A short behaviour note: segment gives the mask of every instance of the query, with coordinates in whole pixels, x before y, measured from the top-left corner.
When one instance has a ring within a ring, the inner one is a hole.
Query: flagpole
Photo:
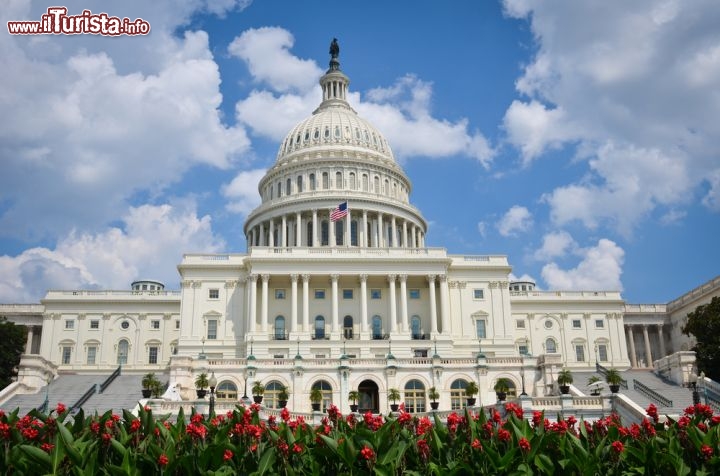
[[[346,207],[347,213],[345,217],[347,221],[346,226],[346,247],[350,248],[351,244],[351,220],[350,213],[351,213],[349,205],[349,201],[346,200]]]

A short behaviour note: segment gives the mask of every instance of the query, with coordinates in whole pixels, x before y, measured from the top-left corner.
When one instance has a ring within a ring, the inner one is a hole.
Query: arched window
[[[289,177],[286,181],[286,195],[291,195],[291,180]]]
[[[382,331],[382,320],[380,316],[376,315],[372,317],[372,339],[379,340],[383,338]]]
[[[314,246],[313,224],[313,223],[309,220],[306,226],[307,232],[307,240],[306,242],[308,247],[310,247]]]
[[[342,246],[344,243],[344,230],[345,232],[344,220],[339,220],[334,222],[335,230],[336,243],[334,243],[338,246]]]
[[[238,396],[237,388],[235,384],[231,382],[227,381],[223,381],[217,386],[216,391],[216,398],[220,400],[237,400]]]
[[[326,247],[329,243],[329,232],[328,221],[324,219],[321,223],[321,245]]]
[[[385,179],[384,183],[384,187],[383,192],[384,194],[389,195],[390,191],[389,186],[389,180]]]
[[[277,194],[278,198],[282,197],[282,186],[281,182],[278,182],[277,185]]]
[[[335,184],[335,188],[338,189],[344,189],[343,176],[342,172],[336,172]]]
[[[322,401],[321,410],[324,411],[332,404],[332,387],[328,382],[324,380],[320,380],[312,385],[312,389],[319,389],[322,393],[323,397]]]
[[[314,335],[313,338],[316,339],[325,339],[325,320],[323,316],[316,316],[315,321]]]
[[[286,340],[287,338],[286,331],[285,318],[282,316],[278,316],[275,318],[274,335],[275,340]]]
[[[329,188],[329,176],[327,172],[323,172],[322,175],[322,189],[326,189],[325,190]]]
[[[303,190],[303,178],[302,176],[298,176],[296,180],[296,183],[297,193],[301,193]]]
[[[344,317],[343,322],[343,334],[345,339],[353,339],[353,318],[348,315]]]
[[[419,317],[420,316],[414,315],[411,319],[411,329],[412,339],[422,339],[423,337],[421,330],[421,321]]]
[[[369,188],[369,181],[368,176],[367,174],[363,174],[362,177],[362,191],[367,192]]]
[[[283,390],[284,386],[281,382],[277,381],[270,381],[265,387],[264,397],[262,403],[268,408],[279,408],[279,395],[280,391]]]
[[[358,224],[357,220],[353,220],[352,222],[351,220],[351,246],[358,246],[358,234],[357,227],[358,229]]]
[[[316,187],[315,174],[313,173],[312,172],[309,176],[309,186],[311,191],[314,191]]]
[[[349,175],[349,189],[351,190],[355,190],[356,188],[356,176],[354,172],[351,172]]]
[[[555,353],[557,352],[555,340],[551,338],[547,338],[545,343],[545,347],[546,353]]]
[[[380,192],[380,180],[378,176],[375,176],[374,179],[374,183],[373,192],[377,194],[381,193]]]
[[[128,361],[129,343],[126,339],[121,339],[118,344],[117,353],[117,364],[127,364]]]
[[[424,412],[426,407],[425,388],[422,382],[415,379],[409,381],[405,386],[405,391],[404,400],[406,411],[411,413],[416,412]]]
[[[269,188],[269,197],[271,201],[274,197],[274,189],[271,184],[271,186],[267,188]]]
[[[467,402],[467,398],[465,394],[465,389],[467,386],[467,381],[460,379],[456,379],[451,385],[450,398],[451,396],[451,410],[459,410],[465,407]]]

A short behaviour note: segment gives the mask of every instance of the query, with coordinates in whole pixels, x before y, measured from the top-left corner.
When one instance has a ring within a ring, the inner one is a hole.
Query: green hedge
[[[315,427],[283,411],[280,420],[261,421],[256,405],[206,419],[202,414],[179,415],[177,423],[155,418],[150,411],[141,410],[138,418],[126,412],[122,417],[109,413],[86,417],[81,412],[70,419],[64,406],[60,404],[48,416],[34,411],[20,418],[17,411],[7,414],[0,411],[0,473],[10,475],[148,475],[152,474],[187,475],[275,474],[296,475],[376,474],[381,475],[523,474],[604,475],[618,474],[681,475],[720,474],[720,419],[705,404],[688,408],[680,419],[659,423],[656,407],[650,405],[647,418],[640,425],[622,426],[616,414],[592,423],[569,419],[550,422],[539,412],[524,420],[521,409],[511,403],[506,406],[507,415],[479,413],[451,414],[445,422],[415,417],[401,410],[397,416],[366,415],[344,417],[332,406],[321,424]]]

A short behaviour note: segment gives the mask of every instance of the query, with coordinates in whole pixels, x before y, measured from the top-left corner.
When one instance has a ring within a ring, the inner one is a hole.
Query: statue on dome
[[[339,55],[340,50],[339,47],[338,43],[337,38],[333,38],[333,39],[330,45],[329,54],[330,54],[332,59],[336,59]]]

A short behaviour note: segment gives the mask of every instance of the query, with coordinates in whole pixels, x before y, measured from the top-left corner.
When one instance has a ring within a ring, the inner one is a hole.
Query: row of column
[[[627,335],[629,356],[632,367],[638,367],[638,356],[636,349],[633,328],[635,326],[626,324],[626,331]],[[651,367],[653,364],[653,357],[649,331],[650,324],[641,324],[643,336],[646,363],[645,367]],[[663,324],[651,325],[656,328],[659,340],[660,358],[664,357],[666,354],[665,344],[663,330]]]
[[[258,305],[257,282],[261,282],[260,307],[260,331],[266,335],[270,324],[269,311],[269,274],[250,274],[247,281],[247,295],[249,323],[248,328],[251,333],[257,333],[257,309]],[[440,315],[441,333],[449,333],[449,288],[446,275],[428,275],[429,311],[432,335],[439,333],[436,294],[436,281],[439,281],[440,301]],[[389,302],[390,333],[398,333],[396,283],[400,283],[400,312],[401,326],[400,331],[405,332],[409,331],[408,312],[407,274],[396,275],[387,275]],[[290,313],[290,332],[294,333],[298,332],[298,281],[302,279],[302,330],[308,334],[311,330],[310,324],[309,293],[311,276],[307,274],[291,274]],[[331,288],[331,332],[340,333],[339,310],[339,292],[338,287],[339,275],[334,274],[330,276]],[[360,306],[361,332],[367,334],[369,329],[368,310],[367,274],[360,274],[359,278],[360,286]]]
[[[261,223],[250,229],[246,238],[250,246],[289,247],[311,246],[316,247],[321,245],[322,231],[318,221],[328,220],[328,241],[332,247],[336,243],[335,226],[329,221],[329,217],[333,210],[320,211],[313,209],[311,218],[303,218],[300,211],[293,214],[276,217]],[[425,235],[421,228],[412,221],[396,218],[393,214],[386,218],[382,212],[354,211],[348,210],[347,217],[343,219],[345,228],[343,246],[350,246],[352,242],[352,229],[351,225],[353,216],[357,219],[361,215],[362,221],[356,232],[357,236],[355,241],[361,247],[373,247],[380,248],[387,247],[420,248],[425,247]],[[312,223],[312,244],[308,239],[303,237],[303,229],[306,229],[308,223]],[[275,243],[275,227],[279,227],[277,243]],[[386,233],[388,224],[391,230],[388,237]],[[371,231],[369,237],[367,231],[369,226]]]

